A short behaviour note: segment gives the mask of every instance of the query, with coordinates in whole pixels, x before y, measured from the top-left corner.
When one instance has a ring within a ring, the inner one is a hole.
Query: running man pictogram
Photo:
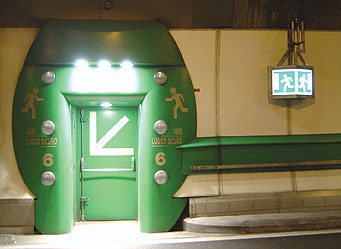
[[[305,84],[309,82],[308,81],[305,76],[307,75],[303,74],[299,79],[300,85],[297,87],[302,88],[303,88],[303,92],[306,92],[306,88]]]
[[[285,83],[284,88],[284,92],[288,91],[287,90],[287,88],[294,88],[294,86],[290,84],[293,80],[292,78],[287,76],[287,74],[284,74],[283,77],[283,79],[279,82],[284,83]]]
[[[34,102],[35,101],[43,101],[44,99],[45,98],[40,98],[36,95],[39,93],[39,89],[38,87],[34,87],[33,89],[33,93],[28,93],[25,98],[24,102],[26,102],[26,106],[20,110],[22,111],[20,112],[28,112],[29,109],[33,110],[32,111],[32,119],[36,119],[36,108]]]
[[[173,86],[170,90],[170,93],[173,95],[169,98],[165,98],[166,101],[175,101],[175,105],[173,109],[173,115],[174,119],[177,119],[177,112],[179,107],[182,112],[188,112],[188,108],[186,108],[183,106],[184,98],[182,94],[176,92],[176,88],[174,87]]]

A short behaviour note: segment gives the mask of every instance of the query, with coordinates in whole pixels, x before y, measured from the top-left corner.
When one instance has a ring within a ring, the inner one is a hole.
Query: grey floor
[[[155,233],[149,234],[140,232],[138,222],[136,221],[107,221],[103,222],[82,222],[76,224],[71,233],[60,235],[8,235],[4,234],[0,235],[0,247],[3,248],[90,248],[164,248],[177,245],[183,245],[186,249],[186,245],[199,245],[211,242],[216,243],[223,241],[230,241],[250,239],[278,238],[284,236],[288,237],[325,234],[326,235],[333,233],[341,233],[340,229],[317,231],[308,231],[280,233],[254,234],[241,234],[239,235],[233,234],[199,233],[187,232],[183,231],[177,232]]]

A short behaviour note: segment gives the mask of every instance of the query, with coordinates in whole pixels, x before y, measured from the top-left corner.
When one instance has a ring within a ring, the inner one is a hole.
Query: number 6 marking
[[[54,163],[53,158],[53,154],[49,153],[45,153],[47,154],[44,154],[43,159],[43,165],[47,167],[49,167],[53,165]]]
[[[166,157],[165,153],[161,152],[157,153],[155,157],[155,161],[158,166],[162,166],[166,164]]]

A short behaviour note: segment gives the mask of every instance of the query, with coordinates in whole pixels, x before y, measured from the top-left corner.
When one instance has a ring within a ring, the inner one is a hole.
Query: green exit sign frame
[[[268,77],[269,89],[268,93],[269,99],[298,99],[315,98],[315,78],[314,67],[310,66],[294,65],[289,65],[287,66],[272,66],[268,67]]]

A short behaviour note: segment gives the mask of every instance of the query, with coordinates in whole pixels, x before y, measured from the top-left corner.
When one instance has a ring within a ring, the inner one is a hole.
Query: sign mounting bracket
[[[304,25],[303,21],[298,22],[298,19],[294,19],[296,20],[292,20],[288,26],[287,36],[288,40],[288,48],[287,50],[277,65],[278,66],[282,66],[286,60],[288,61],[288,65],[298,65],[300,60],[304,66],[308,66],[307,65],[302,54],[303,53],[305,52],[305,40]]]

